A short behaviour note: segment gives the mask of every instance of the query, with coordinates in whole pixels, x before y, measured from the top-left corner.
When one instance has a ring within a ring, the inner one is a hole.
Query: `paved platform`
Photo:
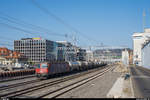
[[[137,66],[132,66],[130,67],[131,73],[131,77],[133,86],[134,96],[137,98],[149,98],[150,96],[150,70],[149,69]]]
[[[124,78],[120,77],[119,77],[113,86],[110,90],[107,95],[108,98],[114,98],[112,97],[116,98],[120,98],[122,96],[123,86]]]

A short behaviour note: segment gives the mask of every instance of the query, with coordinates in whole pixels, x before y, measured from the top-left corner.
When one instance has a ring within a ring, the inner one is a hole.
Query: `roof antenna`
[[[143,11],[143,32],[145,28],[145,18],[146,14],[145,13],[145,8]]]

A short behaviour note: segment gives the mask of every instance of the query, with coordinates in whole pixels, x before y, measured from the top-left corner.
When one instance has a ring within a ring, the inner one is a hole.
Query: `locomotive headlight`
[[[40,74],[41,73],[44,71],[40,70]]]

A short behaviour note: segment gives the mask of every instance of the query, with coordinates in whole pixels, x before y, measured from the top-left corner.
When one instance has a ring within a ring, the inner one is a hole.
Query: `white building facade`
[[[146,68],[149,68],[150,70],[150,41],[148,41],[143,45],[142,50],[142,66]]]
[[[142,66],[142,56],[141,52],[142,46],[144,43],[145,42],[148,40],[149,40],[150,36],[150,28],[144,29],[144,32],[142,33],[135,33],[132,35],[133,39],[133,64],[135,64],[139,66]]]
[[[93,52],[94,51],[88,50],[86,52],[86,61],[94,61]]]
[[[125,65],[129,65],[129,54],[128,50],[124,49],[126,50],[122,51],[122,63]]]

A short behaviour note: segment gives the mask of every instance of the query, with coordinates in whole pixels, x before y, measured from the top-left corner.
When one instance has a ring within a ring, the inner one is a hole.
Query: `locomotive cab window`
[[[41,64],[42,69],[43,68],[47,68],[49,66],[46,64]]]

